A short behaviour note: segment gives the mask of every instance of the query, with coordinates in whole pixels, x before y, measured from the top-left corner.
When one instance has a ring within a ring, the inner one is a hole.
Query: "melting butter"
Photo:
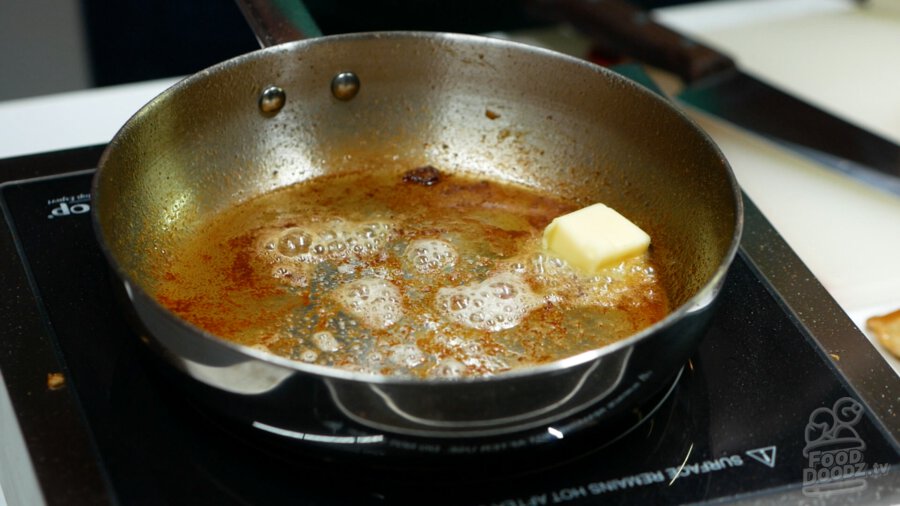
[[[642,254],[649,248],[650,236],[636,225],[613,209],[601,203],[598,203],[555,218],[545,229],[543,235],[543,247],[583,272],[589,274],[594,274],[603,268],[628,258]]]

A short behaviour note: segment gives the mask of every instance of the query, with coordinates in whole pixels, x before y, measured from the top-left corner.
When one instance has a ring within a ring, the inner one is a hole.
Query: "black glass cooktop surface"
[[[864,384],[837,365],[842,360],[866,363],[852,352],[835,357],[782,297],[755,260],[759,247],[743,247],[727,279],[721,306],[704,341],[671,388],[640,409],[651,414],[625,432],[575,434],[562,451],[519,452],[507,459],[502,452],[474,459],[423,464],[414,459],[390,465],[302,454],[254,438],[196,406],[163,376],[127,322],[113,295],[111,275],[95,242],[90,219],[90,180],[98,149],[2,162],[8,178],[28,178],[3,184],[0,196],[9,232],[3,243],[6,267],[0,359],[9,409],[0,426],[5,438],[19,437],[22,453],[15,462],[25,479],[12,481],[6,471],[0,477],[8,497],[39,497],[51,504],[465,504],[477,505],[612,504],[673,504],[706,502],[863,503],[897,500],[899,455],[893,411],[873,401],[880,387]],[[747,242],[772,234],[764,221],[749,220]],[[873,362],[865,381],[897,384]]]

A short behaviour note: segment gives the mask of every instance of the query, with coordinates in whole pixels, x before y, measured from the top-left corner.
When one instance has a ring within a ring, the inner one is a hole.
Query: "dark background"
[[[191,74],[225,59],[258,49],[256,40],[234,1],[230,0],[82,0],[87,32],[94,87]],[[542,22],[529,16],[518,0],[306,0],[305,4],[324,34],[379,30],[420,30],[474,33],[541,26]],[[683,0],[631,0],[634,4],[648,9],[687,2]]]

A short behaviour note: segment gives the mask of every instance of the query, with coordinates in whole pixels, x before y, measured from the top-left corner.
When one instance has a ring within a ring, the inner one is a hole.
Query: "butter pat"
[[[642,254],[649,248],[650,236],[637,226],[616,211],[603,204],[598,203],[556,218],[545,228],[543,235],[543,247],[575,268],[589,274],[593,274],[604,268],[627,258]]]

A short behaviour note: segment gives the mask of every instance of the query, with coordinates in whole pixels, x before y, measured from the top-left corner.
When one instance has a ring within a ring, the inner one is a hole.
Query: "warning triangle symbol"
[[[776,460],[776,453],[777,449],[776,446],[770,446],[749,450],[745,452],[747,456],[771,468],[774,468]]]

